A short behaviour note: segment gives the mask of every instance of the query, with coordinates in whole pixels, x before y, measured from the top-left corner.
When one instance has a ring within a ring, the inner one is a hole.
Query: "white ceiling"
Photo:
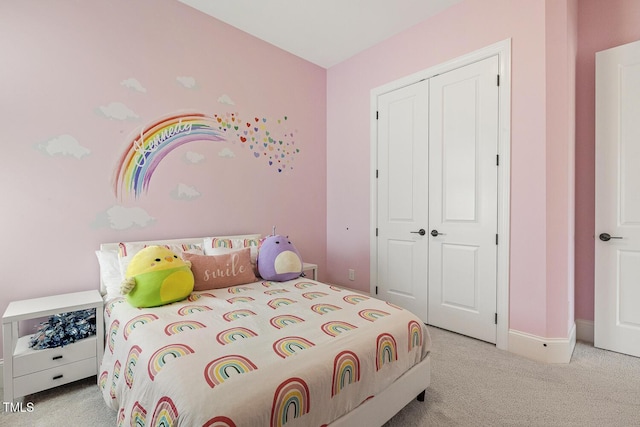
[[[325,68],[329,68],[374,45],[438,13],[463,0],[177,0],[293,54]]]

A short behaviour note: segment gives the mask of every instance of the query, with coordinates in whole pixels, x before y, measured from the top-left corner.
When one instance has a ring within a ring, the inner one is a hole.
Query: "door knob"
[[[433,237],[437,237],[439,235],[445,235],[445,233],[440,233],[436,230],[435,229],[430,232],[430,233]]]
[[[602,233],[599,235],[599,239],[602,241],[608,241],[612,239],[622,239],[622,237],[616,236],[611,236],[610,234],[606,233]]]
[[[426,233],[427,232],[423,229],[418,230],[420,231],[413,231],[409,233],[411,233],[418,234],[422,236],[424,236]]]

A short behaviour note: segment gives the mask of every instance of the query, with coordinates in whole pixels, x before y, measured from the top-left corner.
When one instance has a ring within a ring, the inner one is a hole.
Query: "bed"
[[[103,244],[97,253],[101,270],[101,287],[105,300],[105,350],[97,381],[106,403],[117,412],[117,425],[246,426],[381,426],[415,397],[422,401],[430,380],[430,337],[424,324],[409,311],[353,290],[302,277],[284,282],[262,280],[214,289],[196,290],[185,300],[154,308],[135,308],[113,289],[119,274],[113,260],[113,251],[118,252],[120,266],[135,248],[159,244],[185,250],[202,246],[209,257],[212,245],[230,246],[255,242],[256,235],[243,235],[174,240]],[[123,257],[123,248],[130,250]]]

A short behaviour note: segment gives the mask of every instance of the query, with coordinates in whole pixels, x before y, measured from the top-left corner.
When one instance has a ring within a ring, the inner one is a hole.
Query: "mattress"
[[[286,282],[263,281],[225,288],[192,293],[187,300],[155,308],[134,308],[121,296],[105,303],[106,344],[98,381],[106,403],[117,411],[118,425],[248,426],[317,426],[328,425],[384,390],[409,369],[427,357],[432,344],[426,327],[415,315],[395,305],[346,289],[303,278]]]

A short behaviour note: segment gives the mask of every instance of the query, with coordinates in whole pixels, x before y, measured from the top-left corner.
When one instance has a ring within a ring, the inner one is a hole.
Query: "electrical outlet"
[[[349,269],[348,272],[348,279],[352,281],[356,280],[355,279],[355,270],[353,269]]]

